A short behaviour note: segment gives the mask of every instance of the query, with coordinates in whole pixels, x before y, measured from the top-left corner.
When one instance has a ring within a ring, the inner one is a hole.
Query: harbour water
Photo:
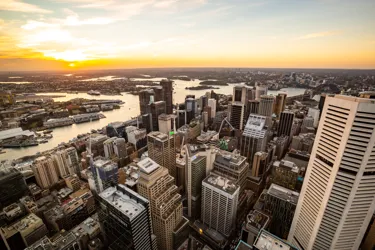
[[[43,95],[65,95],[65,97],[54,98],[54,102],[63,101],[67,101],[75,98],[98,99],[118,99],[123,101],[124,103],[120,109],[116,109],[111,111],[103,112],[106,118],[86,123],[76,124],[69,126],[57,128],[53,128],[53,138],[48,141],[48,143],[38,145],[33,147],[5,149],[6,153],[0,155],[0,160],[11,160],[45,151],[53,148],[63,142],[67,142],[79,134],[83,134],[91,131],[91,129],[97,129],[105,126],[112,122],[119,121],[126,121],[139,114],[139,99],[137,95],[133,95],[126,93],[116,96],[108,96],[104,95],[96,96],[92,96],[85,93],[72,94],[70,93],[43,93]],[[189,81],[175,80],[173,98],[175,103],[183,103],[187,94],[193,94],[197,98],[205,94],[206,92],[212,90],[186,90],[185,87],[199,86],[200,80]],[[268,94],[275,95],[279,92],[286,92],[290,97],[304,93],[305,89],[297,88],[287,88],[279,91],[268,91]],[[215,89],[214,92],[222,94],[232,94],[233,88],[236,84],[231,84],[228,86],[219,86],[221,89]],[[163,78],[153,78],[147,80],[159,81]],[[136,78],[134,80],[142,81],[146,79]]]

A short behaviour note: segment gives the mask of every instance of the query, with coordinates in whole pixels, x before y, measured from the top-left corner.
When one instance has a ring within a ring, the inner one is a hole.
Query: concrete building
[[[294,117],[294,112],[290,111],[283,111],[280,115],[280,117],[278,127],[277,136],[279,137],[283,135],[290,137],[291,135],[292,128]]]
[[[21,172],[14,168],[9,166],[10,167],[0,167],[0,209],[15,202],[18,202],[18,200],[29,192],[28,186],[27,186],[25,181]]]
[[[48,231],[46,227],[41,218],[32,213],[18,221],[6,227],[1,228],[0,231],[1,236],[6,249],[10,250],[14,250],[23,249],[31,245],[46,235]]]
[[[266,85],[258,85],[257,87],[256,85],[255,100],[260,100],[262,95],[267,95],[267,93],[268,89]]]
[[[273,113],[273,109],[275,98],[274,96],[268,95],[261,95],[263,96],[260,96],[259,112],[258,110],[259,115],[265,116],[267,117],[271,117]]]
[[[298,178],[300,175],[300,168],[294,163],[289,161],[283,160],[279,161],[275,161],[273,164],[272,183],[279,185],[292,190],[296,190],[297,182],[298,182]]]
[[[114,154],[120,159],[123,159],[127,157],[126,142],[124,138],[116,138],[113,143]]]
[[[301,128],[301,133],[307,133],[309,129],[307,128],[314,128],[314,118],[310,116],[306,116],[303,120]]]
[[[176,174],[176,161],[175,140],[174,135],[165,134],[157,131],[155,131],[148,134],[148,140],[147,138],[148,146],[148,156],[160,165],[168,169],[169,173],[175,178]]]
[[[157,238],[158,245],[158,249],[173,250],[173,242],[172,233],[182,220],[182,208],[181,196],[177,191],[177,187],[174,183],[174,178],[168,174],[168,170],[149,158],[140,161],[137,165],[140,170],[140,177],[137,186],[138,193],[150,201],[151,209],[152,224],[153,230]]]
[[[239,186],[235,185],[233,182],[226,178],[215,174],[211,174],[205,178],[202,183],[202,200],[201,217],[201,221],[210,228],[220,233],[225,236],[229,236],[234,228],[236,219],[237,212],[237,208],[239,193]]]
[[[105,158],[109,158],[109,159],[113,157],[115,155],[114,150],[113,144],[116,139],[118,138],[115,137],[111,137],[113,138],[110,138],[104,141],[103,144],[104,150],[104,154]]]
[[[239,186],[240,196],[246,185],[246,177],[249,171],[249,165],[245,157],[237,153],[234,153],[223,150],[217,150],[215,157],[215,161],[213,163],[213,168],[212,172],[219,175],[224,177],[232,181],[235,185]]]
[[[158,116],[158,123],[159,131],[163,133],[168,134],[172,131],[172,127],[173,117],[172,115],[162,114]]]
[[[104,156],[104,148],[103,143],[109,138],[105,135],[99,134],[92,134],[86,141],[86,148],[89,148],[90,144],[90,139],[91,141],[91,151],[93,155],[93,157],[100,156]]]
[[[33,165],[32,166],[32,170],[36,179],[37,183],[41,188],[46,189],[52,186],[57,183],[59,179],[57,170],[56,170],[53,159],[51,157],[41,156],[35,160]]]
[[[151,234],[152,236],[151,224],[149,214],[149,201],[130,189],[122,185],[119,185],[115,187],[109,187],[99,194],[98,199],[99,206],[98,214],[105,239],[108,245],[108,249],[114,250],[121,249],[148,250],[152,250],[152,243]]]
[[[66,177],[66,176],[75,174],[79,170],[79,166],[78,155],[76,149],[73,147],[69,147],[71,148],[56,151],[56,152],[52,154],[52,158],[56,167],[57,167],[59,176],[62,178]]]
[[[183,153],[182,151],[181,154],[185,155],[185,161],[186,165],[185,170],[185,184],[187,197],[188,209],[188,216],[194,218],[199,218],[200,212],[202,180],[209,174],[213,168],[213,163],[215,159],[215,152],[216,150],[212,148],[205,145],[186,144],[183,149]]]
[[[240,151],[241,155],[246,157],[249,164],[253,164],[253,158],[255,153],[261,151],[265,151],[267,142],[267,134],[266,123],[267,117],[251,114],[247,122],[243,133],[241,138]],[[252,168],[252,166],[249,167]]]
[[[317,128],[319,123],[320,117],[320,115],[321,113],[319,109],[311,108],[309,108],[307,116],[309,116],[313,118],[314,120],[314,125],[313,123],[314,128]]]
[[[160,83],[160,84],[163,88],[164,94],[164,99],[166,107],[166,114],[173,114],[173,81],[167,79],[163,79]]]
[[[246,107],[245,118],[245,120],[246,118],[247,120],[250,115],[251,114],[259,114],[259,109],[260,101],[258,100],[249,100],[247,103]]]
[[[216,115],[216,100],[211,98],[212,99],[208,99],[208,106],[211,107],[211,116],[213,119]]]
[[[303,134],[299,134],[298,136],[293,136],[290,148],[295,150],[307,152],[307,153],[311,154],[315,139],[315,134],[311,133],[307,133]]]
[[[244,225],[242,226],[241,235],[241,240],[245,242],[249,245],[252,246],[258,236],[260,231],[267,228],[270,222],[271,218],[267,215],[257,210],[252,210],[247,216]]]
[[[358,249],[375,209],[375,186],[371,184],[375,182],[374,146],[375,142],[375,105],[373,100],[348,96],[337,95],[333,97],[326,97],[321,120],[307,170],[295,216],[289,235],[288,240],[301,249],[330,249],[334,248],[349,249]]]
[[[232,102],[232,104],[230,106],[230,122],[235,129],[243,130],[243,127],[245,115],[245,107],[243,103],[239,102]]]
[[[126,131],[128,142],[134,145],[134,146],[137,150],[142,148],[146,146],[147,144],[147,133],[146,129],[138,129],[137,127],[133,126],[128,126],[127,128],[126,126]]]

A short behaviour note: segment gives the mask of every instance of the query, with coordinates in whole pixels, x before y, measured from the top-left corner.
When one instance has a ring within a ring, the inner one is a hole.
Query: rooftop
[[[164,141],[168,139],[168,135],[164,133],[157,131],[152,131],[154,132],[150,132],[148,135],[149,137],[153,137],[155,139],[162,141]]]
[[[28,136],[26,137],[34,136],[35,134],[35,133],[28,130],[22,130],[22,128],[18,127],[16,128],[0,131],[0,140],[2,140],[12,138],[18,136]]]
[[[259,234],[255,242],[254,243],[254,247],[258,248],[260,250],[297,250],[297,249],[289,244],[285,241],[268,232],[269,231],[262,230]]]
[[[100,192],[100,197],[107,201],[107,202],[111,204],[117,209],[125,215],[131,220],[132,220],[138,216],[145,208],[144,206],[140,204],[129,196],[116,188],[117,187],[111,187],[104,190],[101,194]]]
[[[160,167],[161,166],[154,161],[150,158],[148,157],[138,162],[137,165],[142,172],[149,174],[151,173]]]
[[[274,196],[292,203],[296,205],[298,201],[299,195],[299,193],[283,187],[273,183],[267,191],[267,194]]]
[[[239,186],[234,184],[232,181],[224,177],[211,173],[210,175],[206,177],[203,181],[203,183],[206,183],[216,188],[226,192],[227,193],[232,195],[233,194],[238,190],[239,190]]]
[[[299,167],[293,162],[285,160],[280,160],[282,161],[275,161],[273,165],[275,167],[282,167],[290,169],[290,171],[297,173],[299,172]]]
[[[250,136],[263,138],[265,135],[266,130],[265,125],[267,117],[254,114],[251,114],[248,119],[246,124],[245,127],[243,134],[247,136]]]
[[[215,158],[215,163],[218,163],[224,165],[228,167],[237,167],[237,168],[243,165],[243,163],[246,163],[246,157],[240,155],[235,153],[230,152],[223,150],[218,150],[218,151]]]
[[[259,230],[262,229],[267,226],[270,220],[270,217],[263,213],[257,210],[253,210],[247,215],[246,222],[246,228],[253,227]]]
[[[235,250],[252,250],[253,248],[249,245],[241,240],[240,241],[237,246]]]

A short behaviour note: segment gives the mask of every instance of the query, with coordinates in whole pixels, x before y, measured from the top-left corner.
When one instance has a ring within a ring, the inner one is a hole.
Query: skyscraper
[[[280,116],[281,112],[283,112],[285,108],[287,95],[286,93],[279,93],[276,97],[275,101],[274,110],[275,115],[278,117]]]
[[[17,201],[29,191],[25,181],[21,172],[14,168],[15,167],[0,167],[0,209],[12,203]]]
[[[98,214],[100,223],[107,242],[109,250],[121,250],[125,249],[144,250],[152,250],[151,227],[149,212],[149,201],[130,189],[122,185],[118,185],[117,187],[109,187],[99,194],[98,198],[99,208]]]
[[[294,112],[288,111],[283,111],[280,116],[280,117],[277,134],[278,137],[283,135],[288,136],[290,137],[291,135],[292,128],[294,117]]]
[[[261,96],[263,95],[267,95],[267,93],[268,89],[266,85],[258,85],[257,87],[256,85],[255,100],[260,100]]]
[[[122,159],[126,157],[127,155],[126,146],[126,142],[124,138],[116,138],[116,139],[113,143],[114,152],[116,156],[120,159]]]
[[[235,225],[236,218],[237,212],[237,208],[239,193],[239,186],[235,185],[233,182],[226,178],[215,174],[211,174],[205,178],[202,183],[202,200],[201,217],[201,221],[210,228],[226,236],[230,235]]]
[[[173,112],[173,105],[172,107],[173,101],[173,81],[167,79],[163,79],[160,83],[160,84],[163,88],[164,92],[164,99],[166,106],[166,114],[172,114]]]
[[[251,172],[251,176],[255,177],[259,177],[263,175],[267,169],[268,159],[268,154],[265,152],[257,152],[254,154],[252,168]]]
[[[212,99],[208,99],[208,106],[212,107],[211,108],[211,117],[214,118],[215,118],[216,114],[216,100],[211,98]]]
[[[181,195],[177,193],[177,188],[174,182],[174,178],[168,174],[168,170],[149,158],[146,158],[137,163],[140,170],[140,177],[138,181],[137,187],[139,194],[148,199],[151,205],[151,213],[153,230],[157,238],[159,249],[172,250],[173,248],[173,242],[172,233],[182,220],[182,208]]]
[[[46,189],[57,183],[59,178],[58,179],[58,174],[53,161],[51,157],[42,156],[38,158],[37,158],[32,166],[32,169],[34,173],[37,183],[40,187]]]
[[[249,164],[253,165],[253,158],[255,153],[261,151],[265,151],[266,147],[267,140],[266,117],[252,114],[250,115],[241,138],[240,151],[241,155],[246,157]]]
[[[118,182],[118,167],[116,163],[104,158],[96,159],[94,163],[91,170],[93,174],[95,185],[95,190],[98,194],[99,193],[111,186],[116,185]]]
[[[358,249],[375,208],[375,185],[375,165],[374,160],[375,150],[374,146],[375,136],[375,105],[373,100],[353,97],[337,95],[333,97],[326,97],[321,119],[304,181],[292,226],[289,235],[288,240],[301,249]]]
[[[243,86],[235,86],[233,89],[233,98],[232,102],[230,106],[230,121],[233,127],[242,131],[245,118],[245,106],[246,100],[247,88]]]
[[[165,113],[166,111],[166,102],[164,101],[157,101],[159,102],[155,102],[150,105],[150,110],[152,122],[152,130],[154,131],[158,131],[159,129],[159,123],[158,119],[160,115]]]
[[[139,97],[140,111],[141,115],[147,114],[150,113],[149,105],[155,101],[155,94],[153,89],[147,89],[139,92]]]
[[[185,184],[187,196],[188,208],[188,216],[194,218],[199,215],[202,183],[203,180],[206,176],[212,169],[215,154],[212,149],[204,145],[186,144],[184,147],[183,151],[185,154],[186,159],[185,160],[186,164],[185,171]]]
[[[273,109],[274,101],[275,100],[274,96],[267,95],[263,95],[260,97],[259,112],[258,110],[259,115],[262,115],[267,117],[271,117],[273,113]]]
[[[162,114],[158,116],[158,123],[159,131],[166,134],[169,134],[170,131],[172,131],[172,115]]]
[[[150,158],[160,165],[168,169],[169,173],[175,178],[176,174],[176,161],[175,140],[174,135],[165,134],[157,131],[155,131],[148,134],[148,154]]]
[[[114,155],[114,149],[113,144],[116,139],[116,137],[111,137],[113,138],[110,138],[103,142],[104,152],[104,156],[107,158],[112,158]]]

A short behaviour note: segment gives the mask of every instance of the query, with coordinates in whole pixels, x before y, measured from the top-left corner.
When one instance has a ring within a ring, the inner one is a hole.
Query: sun
[[[75,63],[71,63],[67,66],[71,67],[75,67],[76,66]]]

